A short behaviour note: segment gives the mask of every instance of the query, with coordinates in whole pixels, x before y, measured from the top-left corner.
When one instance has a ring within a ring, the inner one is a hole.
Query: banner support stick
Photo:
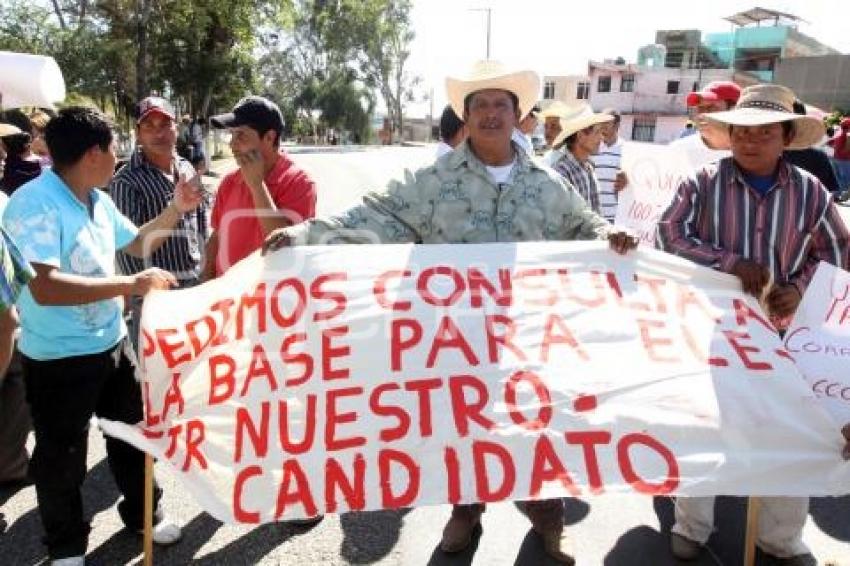
[[[754,566],[755,562],[756,548],[756,541],[758,530],[758,526],[760,506],[761,501],[759,497],[747,497],[747,514],[744,549],[744,566]]]
[[[153,469],[154,465],[152,455],[145,453],[145,460],[144,497],[144,519],[143,542],[143,551],[144,555],[143,562],[144,566],[153,566]]]

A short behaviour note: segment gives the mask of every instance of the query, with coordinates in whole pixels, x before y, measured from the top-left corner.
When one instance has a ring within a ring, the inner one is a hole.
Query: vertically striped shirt
[[[600,212],[599,189],[593,166],[590,161],[580,162],[572,153],[568,148],[564,147],[563,156],[554,164],[553,169],[572,185],[575,189],[583,198],[589,207],[599,215]]]
[[[775,185],[763,196],[747,184],[742,173],[732,158],[725,158],[717,163],[703,167],[678,187],[678,192],[658,223],[658,243],[660,248],[700,264],[729,272],[738,259],[751,260],[768,268],[776,284],[793,284],[803,294],[820,260],[848,269],[848,249],[850,234],[829,193],[815,177],[781,159]]]
[[[203,250],[208,233],[207,213],[209,205],[205,201],[194,211],[183,215],[174,228],[174,233],[150,256],[144,259],[136,258],[119,251],[116,255],[120,271],[125,274],[135,274],[149,267],[157,267],[172,272],[180,282],[191,281],[199,275]],[[130,161],[116,173],[109,186],[109,191],[118,209],[138,227],[158,216],[168,206],[174,195],[174,179],[149,162],[138,147],[132,155]],[[174,167],[179,171],[193,171],[189,162],[175,155]]]
[[[616,215],[618,202],[617,194],[614,185],[620,166],[622,155],[622,139],[618,137],[614,144],[609,146],[602,142],[599,153],[590,157],[594,165],[599,188],[600,214],[609,221],[613,223]]]

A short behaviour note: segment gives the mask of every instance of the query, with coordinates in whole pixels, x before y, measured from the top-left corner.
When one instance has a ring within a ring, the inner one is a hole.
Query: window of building
[[[576,98],[579,100],[584,100],[589,99],[590,83],[586,81],[576,83],[577,87]]]
[[[556,98],[555,97],[555,81],[547,81],[544,83],[543,98],[549,100]]]
[[[697,80],[693,83],[692,92],[698,92],[700,89],[700,84]]]
[[[632,140],[644,142],[654,142],[655,131],[656,125],[656,121],[654,117],[639,117],[637,115],[634,119],[632,131]]]
[[[601,76],[598,78],[597,91],[601,93],[605,93],[610,92],[611,88],[611,76]]]
[[[670,68],[681,68],[683,61],[683,52],[679,51],[667,51],[665,58],[665,67]]]
[[[680,82],[678,81],[667,81],[667,94],[678,94]]]
[[[634,74],[628,73],[630,74],[623,74],[622,77],[620,87],[620,92],[633,92],[634,88],[634,82],[635,78]]]

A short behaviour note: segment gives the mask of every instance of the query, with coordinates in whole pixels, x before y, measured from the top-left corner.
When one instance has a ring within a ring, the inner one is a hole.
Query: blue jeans
[[[839,186],[839,193],[850,189],[850,160],[833,159],[832,162],[834,166]]]

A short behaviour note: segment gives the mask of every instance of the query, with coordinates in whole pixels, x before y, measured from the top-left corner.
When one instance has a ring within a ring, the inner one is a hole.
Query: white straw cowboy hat
[[[487,60],[477,62],[467,76],[461,78],[455,77],[447,77],[446,82],[447,96],[452,108],[459,117],[463,117],[464,109],[464,100],[468,95],[481,90],[492,89],[504,90],[513,93],[517,98],[521,119],[527,115],[537,101],[540,88],[540,79],[537,73],[528,70],[522,71],[514,71],[497,61]]]
[[[706,118],[723,124],[743,126],[754,126],[793,121],[795,130],[794,136],[789,145],[788,149],[802,149],[810,147],[821,140],[825,133],[825,127],[822,121],[814,117],[794,113],[793,107],[796,97],[792,90],[780,85],[764,84],[747,87],[743,90],[740,99],[733,110],[705,114]]]
[[[22,131],[17,127],[11,124],[5,123],[0,123],[0,137],[9,136],[22,133]]]
[[[568,116],[573,108],[560,100],[556,100],[547,106],[547,107],[537,114],[538,119],[544,120],[550,117],[555,117],[561,119]]]
[[[570,136],[579,131],[591,126],[611,121],[614,119],[612,115],[600,113],[595,113],[589,105],[584,102],[570,108],[566,114],[561,116],[560,122],[562,129],[551,146],[557,148]]]

